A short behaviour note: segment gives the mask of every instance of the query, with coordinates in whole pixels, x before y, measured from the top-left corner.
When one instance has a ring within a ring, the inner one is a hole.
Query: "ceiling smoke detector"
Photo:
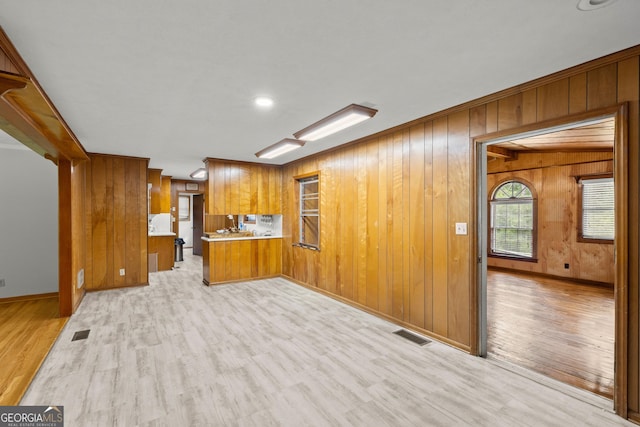
[[[589,11],[602,8],[612,4],[617,0],[579,0],[577,5],[577,9],[583,11]]]

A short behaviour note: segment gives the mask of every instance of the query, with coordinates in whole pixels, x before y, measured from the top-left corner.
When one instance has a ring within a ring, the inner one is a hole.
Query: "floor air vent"
[[[82,330],[84,331],[79,331],[75,332],[73,336],[72,341],[87,339],[89,335],[90,331],[91,330]]]
[[[431,342],[431,341],[423,338],[408,331],[404,329],[401,329],[394,332],[393,333],[398,335],[415,343],[421,346],[425,345]]]

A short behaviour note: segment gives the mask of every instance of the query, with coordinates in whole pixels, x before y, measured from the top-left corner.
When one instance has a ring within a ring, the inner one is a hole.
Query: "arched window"
[[[491,255],[530,259],[535,258],[536,225],[535,199],[531,188],[521,181],[513,180],[502,183],[493,191],[490,202],[490,246],[489,250]]]

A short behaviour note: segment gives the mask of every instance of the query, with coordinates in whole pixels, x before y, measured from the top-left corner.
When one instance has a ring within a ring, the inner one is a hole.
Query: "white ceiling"
[[[280,0],[256,1],[184,0],[0,0],[0,23],[87,151],[152,158],[149,165],[175,177],[187,177],[207,157],[256,161],[255,152],[282,139],[352,102],[379,108],[379,113],[371,120],[319,141],[307,143],[302,149],[268,162],[281,164],[374,133],[450,107],[638,44],[640,44],[640,0],[618,0],[599,10],[584,12],[576,10],[577,0]],[[269,111],[258,110],[251,103],[257,95],[272,95],[276,105]]]

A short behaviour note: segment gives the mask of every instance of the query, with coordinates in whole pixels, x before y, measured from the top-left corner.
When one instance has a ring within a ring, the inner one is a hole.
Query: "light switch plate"
[[[456,235],[467,235],[467,223],[457,223],[455,224],[456,230]]]
[[[83,286],[84,282],[84,269],[80,269],[77,274],[77,288],[81,288]]]

